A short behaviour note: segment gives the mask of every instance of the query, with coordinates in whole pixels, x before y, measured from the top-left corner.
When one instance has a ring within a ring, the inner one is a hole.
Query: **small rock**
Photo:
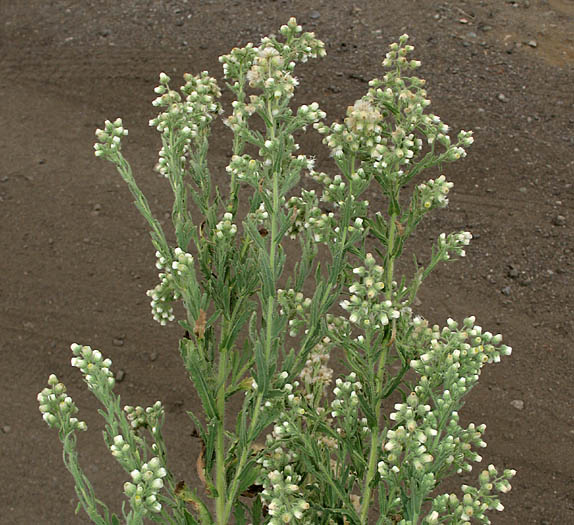
[[[556,215],[552,220],[552,224],[553,224],[556,226],[564,226],[566,222],[566,218],[564,216],[560,215]]]
[[[471,42],[467,41],[463,41],[462,43],[463,47],[469,47],[471,46]]]
[[[0,182],[4,183],[8,181],[9,179],[9,177],[7,176],[2,176],[4,177],[0,178]]]
[[[468,19],[464,18],[460,18],[462,19],[459,19],[459,22],[462,24],[468,24]]]
[[[46,163],[46,160],[44,159],[39,159],[38,162],[39,165],[42,165]]]
[[[123,369],[119,369],[115,375],[115,378],[117,382],[121,382],[124,380],[126,373]]]
[[[474,32],[468,32],[467,35],[467,37],[473,39],[477,38],[477,34]]]
[[[101,204],[94,204],[93,209],[93,211],[98,212],[100,211],[102,207]]]
[[[525,193],[527,192],[527,188],[525,187],[520,187],[519,190],[521,193]]]
[[[501,293],[506,296],[510,296],[511,292],[511,288],[510,286],[506,286],[501,289]]]
[[[329,85],[327,89],[332,92],[335,93],[340,93],[341,91],[341,89],[335,85]]]
[[[492,30],[493,29],[492,26],[488,25],[484,25],[479,28],[479,29],[483,31],[483,32],[487,32]]]
[[[158,356],[158,353],[156,351],[152,351],[150,354],[149,358],[152,362],[157,360]]]
[[[124,339],[121,337],[116,337],[118,338],[114,338],[112,342],[113,345],[116,346],[120,347],[124,345]]]
[[[360,81],[364,83],[367,83],[368,81],[369,80],[362,75],[355,73],[350,73],[348,76],[348,78]]]
[[[518,277],[519,277],[520,273],[517,267],[510,265],[510,267],[507,273],[509,277],[514,279]]]
[[[519,399],[515,399],[517,400],[513,400],[510,402],[511,406],[512,406],[518,410],[523,410],[524,408],[524,401]]]
[[[499,93],[501,94],[498,94],[497,99],[502,102],[505,103],[509,102],[509,100],[503,93]]]
[[[2,428],[2,432],[6,434],[11,432],[11,426],[9,425],[4,425]]]
[[[309,16],[311,19],[316,19],[320,18],[321,15],[320,14],[318,11],[314,10],[315,11],[311,11],[311,14],[310,12]]]
[[[111,30],[106,28],[98,32],[99,35],[103,37],[106,37],[110,35],[111,34]]]
[[[441,14],[436,13],[438,14],[433,15],[433,19],[435,20],[439,20],[441,18],[440,15]]]
[[[537,46],[537,41],[535,40],[531,40],[526,43],[531,47],[534,48],[538,47]]]

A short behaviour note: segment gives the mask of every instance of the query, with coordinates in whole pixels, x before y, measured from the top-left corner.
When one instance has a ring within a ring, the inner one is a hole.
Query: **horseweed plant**
[[[224,123],[233,131],[233,153],[228,166],[229,192],[214,191],[206,160],[211,124],[222,111],[218,83],[206,73],[187,75],[179,92],[170,88],[170,78],[162,72],[153,104],[162,112],[149,123],[162,134],[157,171],[169,181],[174,194],[172,217],[177,247],[170,246],[159,221],[154,217],[120,149],[127,132],[119,118],[96,132],[95,155],[113,162],[135,198],[135,204],[150,225],[160,282],[148,293],[154,319],[163,325],[177,319],[172,304],[181,299],[186,313],[178,322],[186,331],[178,349],[203,406],[203,418],[189,411],[203,445],[197,470],[214,507],[170,472],[161,430],[165,410],[159,401],[150,407],[120,407],[110,361],[88,346],[72,344],[72,365],[80,369],[89,388],[104,406],[106,444],[127,474],[123,519],[131,525],[146,519],[170,524],[347,524],[490,523],[486,511],[503,508],[495,492],[508,492],[514,471],[488,467],[479,474],[477,486],[461,485],[461,495],[437,492],[442,479],[469,471],[482,457],[472,449],[484,446],[485,425],[461,427],[458,412],[465,396],[478,380],[482,366],[512,352],[499,336],[482,330],[473,317],[432,326],[412,310],[419,286],[439,262],[464,256],[471,233],[440,234],[427,264],[416,262],[413,276],[396,279],[395,262],[419,222],[429,211],[446,206],[452,184],[442,175],[426,182],[410,182],[424,170],[460,159],[473,141],[471,132],[461,131],[453,142],[447,125],[425,109],[429,106],[424,80],[407,74],[421,65],[408,57],[413,50],[406,34],[391,46],[382,64],[389,70],[381,79],[370,80],[368,92],[348,108],[343,123],[324,124],[325,115],[316,102],[293,109],[289,106],[298,82],[293,74],[296,63],[325,55],[324,44],[292,19],[280,29],[284,42],[270,36],[220,57],[229,90],[237,97]],[[96,524],[120,523],[96,497],[76,458],[76,431],[87,427],[73,416],[78,410],[54,374],[38,397],[45,421],[60,432],[65,462],[75,479],[80,504]],[[340,173],[333,176],[315,170],[313,158],[298,154],[294,134],[310,126],[322,134]],[[362,195],[374,184],[389,203],[387,212],[372,213]],[[286,244],[299,242],[300,257],[291,275],[285,276]],[[349,372],[334,380],[328,357],[336,351],[342,354]],[[243,395],[243,404],[233,426],[225,403],[234,395]],[[295,191],[302,173],[314,180],[316,189]],[[192,221],[190,198],[205,218],[199,226]],[[251,187],[250,195],[240,214],[240,189]],[[375,240],[374,255],[367,251],[367,236]],[[411,187],[410,198],[398,198],[404,187]]]

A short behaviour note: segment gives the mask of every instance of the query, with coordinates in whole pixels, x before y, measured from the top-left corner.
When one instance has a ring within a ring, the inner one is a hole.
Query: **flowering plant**
[[[461,427],[458,412],[465,396],[478,380],[482,366],[512,352],[499,335],[483,331],[472,316],[439,328],[412,311],[421,284],[439,262],[464,256],[471,233],[440,234],[426,264],[415,259],[414,275],[397,278],[395,264],[419,222],[432,210],[446,207],[452,183],[443,176],[416,183],[421,171],[463,158],[473,133],[461,131],[454,142],[439,117],[426,112],[429,103],[422,79],[407,75],[421,63],[408,57],[413,50],[405,34],[392,45],[383,63],[389,72],[370,82],[368,92],[348,108],[343,123],[324,124],[325,114],[316,103],[290,108],[297,80],[293,73],[297,63],[325,55],[324,44],[292,19],[280,29],[283,41],[271,36],[221,57],[227,86],[236,97],[225,123],[233,132],[233,154],[227,168],[230,178],[229,192],[213,187],[206,160],[212,122],[222,111],[219,86],[207,73],[186,76],[179,92],[170,87],[170,78],[162,72],[153,104],[162,112],[149,123],[162,134],[157,171],[169,181],[174,194],[172,218],[177,246],[172,247],[144,197],[120,148],[127,132],[120,118],[97,131],[96,155],[112,162],[131,190],[137,207],[150,225],[160,282],[148,293],[154,319],[163,325],[176,319],[173,303],[182,301],[185,314],[176,321],[187,331],[178,348],[202,404],[203,414],[190,413],[202,442],[198,471],[214,506],[171,473],[161,430],[165,410],[159,401],[150,407],[119,407],[110,360],[88,346],[72,344],[72,365],[80,369],[89,388],[103,405],[106,444],[127,474],[123,519],[128,523],[218,524],[235,523],[385,524],[490,523],[486,511],[503,509],[496,492],[508,492],[514,471],[488,467],[479,474],[477,486],[461,485],[462,496],[436,491],[445,477],[470,471],[481,458],[474,448],[484,446],[485,425]],[[38,397],[45,422],[59,431],[65,462],[75,479],[80,504],[96,524],[120,523],[96,497],[76,455],[76,430],[87,430],[64,386],[53,374]],[[333,176],[315,170],[314,159],[298,153],[294,135],[310,126],[323,135],[339,173]],[[388,210],[372,213],[362,195],[375,184],[387,200]],[[289,276],[285,270],[287,245],[298,241],[300,257]],[[328,359],[338,352],[348,371],[334,381]],[[243,394],[243,406],[231,426],[227,400]],[[205,221],[198,225],[192,221],[190,202],[200,209]],[[315,181],[315,189],[297,189],[302,174]],[[410,196],[400,196],[402,188],[410,188]],[[251,187],[247,201],[240,190]],[[259,437],[271,427],[263,443]]]

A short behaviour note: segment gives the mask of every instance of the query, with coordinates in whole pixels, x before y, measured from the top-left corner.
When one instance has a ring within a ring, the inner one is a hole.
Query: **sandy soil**
[[[117,388],[125,403],[147,405],[161,398],[168,408],[166,431],[174,470],[191,484],[197,483],[194,464],[199,450],[185,411],[198,406],[177,355],[178,327],[161,328],[152,321],[145,291],[156,284],[154,256],[144,222],[132,205],[129,192],[111,166],[93,157],[94,130],[106,119],[121,115],[130,131],[126,152],[155,212],[165,219],[171,207],[168,185],[152,171],[160,140],[146,124],[155,112],[150,103],[160,70],[175,76],[206,69],[220,78],[219,55],[275,30],[292,15],[327,43],[328,57],[301,68],[297,103],[318,100],[330,119],[342,117],[346,107],[366,90],[365,81],[381,73],[380,61],[388,45],[406,31],[412,36],[436,112],[455,129],[474,129],[476,141],[467,159],[444,170],[455,186],[449,209],[423,224],[415,243],[422,245],[441,231],[469,229],[476,235],[465,262],[441,267],[422,290],[419,312],[437,323],[474,313],[483,327],[503,333],[515,353],[499,365],[487,368],[465,407],[464,418],[488,425],[484,462],[517,469],[513,491],[504,498],[506,512],[491,517],[494,524],[574,524],[574,372],[572,298],[574,131],[574,4],[573,0],[393,1],[350,1],[176,0],[76,1],[4,0],[0,2],[0,316],[1,381],[4,401],[0,417],[0,522],[8,524],[68,524],[85,522],[83,516],[74,517],[75,499],[71,478],[63,467],[58,437],[41,422],[35,397],[52,371],[65,381],[92,430],[80,438],[81,459],[101,498],[119,510],[123,474],[103,446],[95,403],[81,383],[80,374],[69,366],[69,343],[76,341],[102,349],[126,375]],[[222,129],[213,136],[212,168],[224,182],[229,138]],[[328,160],[316,136],[304,145],[319,151],[319,163]],[[368,196],[373,206],[383,206],[379,195]]]

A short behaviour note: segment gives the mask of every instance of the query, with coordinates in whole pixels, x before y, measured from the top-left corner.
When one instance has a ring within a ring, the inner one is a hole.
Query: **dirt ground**
[[[104,448],[97,406],[70,365],[70,342],[89,344],[109,355],[126,377],[117,387],[124,403],[148,405],[161,398],[167,407],[166,433],[173,469],[191,484],[197,483],[194,465],[199,450],[186,411],[199,406],[186,378],[177,353],[178,326],[162,328],[152,320],[145,291],[157,284],[154,256],[145,223],[133,206],[131,196],[112,166],[93,157],[94,130],[107,118],[122,116],[130,132],[125,151],[155,213],[166,220],[171,204],[169,185],[153,172],[160,138],[146,123],[156,114],[150,103],[160,70],[177,79],[185,72],[209,71],[221,79],[218,56],[278,29],[292,15],[326,42],[328,56],[299,69],[300,89],[294,103],[318,101],[330,119],[341,118],[347,106],[366,91],[366,81],[382,72],[380,63],[388,45],[404,32],[410,33],[436,113],[455,129],[473,129],[476,139],[466,160],[448,166],[445,173],[455,184],[449,208],[423,223],[414,244],[424,246],[441,231],[468,229],[475,235],[466,262],[441,267],[423,288],[418,312],[435,322],[475,314],[482,327],[503,334],[515,353],[498,365],[487,367],[464,410],[466,420],[488,425],[483,462],[518,470],[511,493],[504,496],[505,513],[490,516],[494,524],[574,524],[574,365],[572,305],[574,130],[574,1],[570,0],[462,1],[366,0],[342,1],[106,0],[0,0],[0,332],[2,404],[0,415],[0,523],[10,524],[69,524],[86,522],[82,515],[76,517],[72,479],[63,466],[59,439],[41,420],[35,396],[53,371],[65,382],[92,430],[80,437],[81,460],[100,497],[119,511],[124,474]],[[223,184],[230,135],[220,126],[213,135],[211,166]],[[328,164],[327,153],[315,135],[303,146],[318,151],[318,162]],[[373,193],[370,206],[384,206],[381,198]]]

